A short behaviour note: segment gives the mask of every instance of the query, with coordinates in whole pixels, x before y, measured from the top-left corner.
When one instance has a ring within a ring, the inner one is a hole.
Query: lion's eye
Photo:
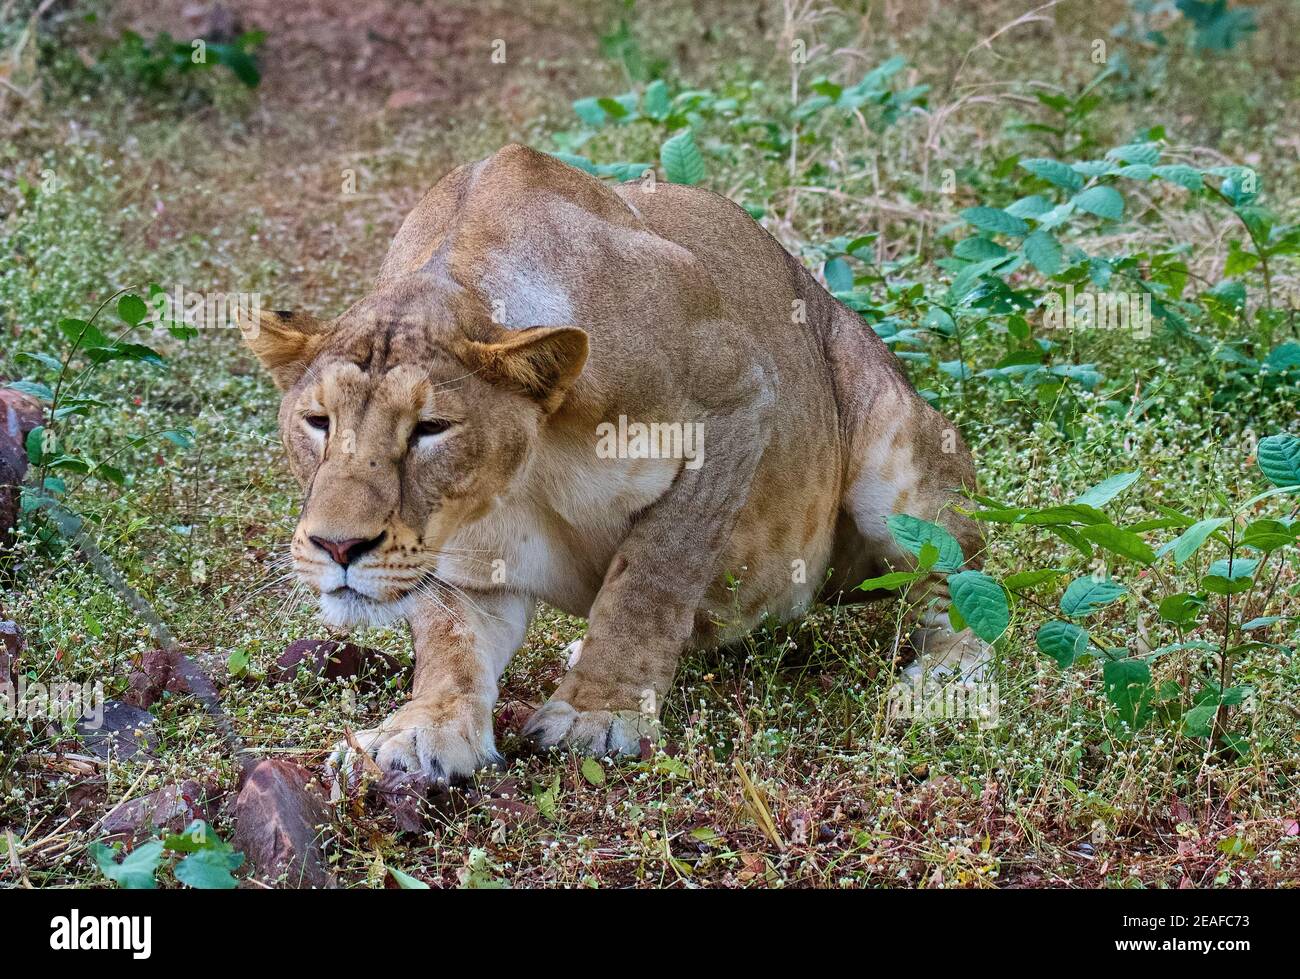
[[[414,428],[412,434],[412,439],[418,439],[422,437],[438,435],[448,430],[451,426],[451,422],[445,420],[435,419],[420,421]]]
[[[329,427],[329,417],[326,415],[309,415],[304,418],[307,425],[312,428],[321,431],[328,431]]]

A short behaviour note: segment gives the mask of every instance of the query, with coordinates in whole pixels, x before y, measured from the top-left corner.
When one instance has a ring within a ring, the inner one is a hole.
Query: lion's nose
[[[377,547],[385,537],[385,532],[381,532],[378,536],[369,539],[359,538],[332,540],[315,536],[309,537],[310,541],[330,554],[334,561],[345,567],[354,562],[360,557]]]

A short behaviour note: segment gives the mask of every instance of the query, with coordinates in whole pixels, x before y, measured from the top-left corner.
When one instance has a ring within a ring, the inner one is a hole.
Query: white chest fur
[[[600,458],[595,451],[595,433],[588,442],[552,439],[539,446],[530,465],[509,492],[498,498],[492,511],[449,541],[438,574],[455,585],[481,589],[506,589],[531,595],[572,614],[585,616],[595,598],[609,564],[631,526],[635,515],[662,496],[669,489],[683,461],[675,459]]]

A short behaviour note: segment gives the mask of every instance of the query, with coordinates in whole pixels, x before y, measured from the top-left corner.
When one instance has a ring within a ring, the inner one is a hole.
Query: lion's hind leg
[[[915,570],[917,557],[899,545],[889,531],[886,520],[894,514],[906,514],[940,525],[960,543],[965,568],[981,565],[983,540],[977,523],[953,509],[962,501],[961,488],[975,488],[972,458],[952,425],[912,392],[901,386],[880,391],[868,418],[851,430],[853,461],[842,504],[844,510],[852,519],[855,543],[864,551],[852,567],[875,567],[879,575],[888,570]],[[904,673],[914,680],[925,674],[971,682],[982,680],[992,655],[989,647],[967,628],[955,630],[949,615],[951,600],[946,577],[956,567],[942,567],[913,582],[905,592],[906,623],[916,658]],[[843,551],[837,539],[836,553]]]

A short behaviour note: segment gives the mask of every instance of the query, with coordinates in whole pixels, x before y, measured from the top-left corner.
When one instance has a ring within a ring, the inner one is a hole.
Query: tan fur
[[[285,392],[280,423],[292,466],[307,492],[292,551],[303,579],[321,592],[324,617],[339,626],[405,617],[412,623],[418,662],[413,701],[363,740],[384,765],[459,777],[492,756],[491,711],[497,683],[539,599],[590,621],[579,659],[527,730],[542,744],[566,744],[598,752],[632,751],[652,728],[682,652],[742,636],[766,616],[785,621],[819,598],[862,596],[845,590],[888,565],[909,566],[884,529],[887,515],[903,511],[946,524],[978,564],[977,527],[950,509],[957,490],[975,485],[970,455],[950,425],[915,394],[889,350],[738,206],[700,189],[664,184],[611,187],[525,146],[509,146],[444,178],[406,218],[372,292],[331,324],[271,314],[248,340]],[[701,426],[699,464],[683,458],[606,458],[597,447],[623,421]],[[378,542],[344,570],[313,539]],[[914,589],[913,598],[947,604],[937,576]],[[418,422],[452,422],[442,434],[413,438]],[[967,644],[948,629],[926,648]],[[328,417],[327,434],[307,423]]]

